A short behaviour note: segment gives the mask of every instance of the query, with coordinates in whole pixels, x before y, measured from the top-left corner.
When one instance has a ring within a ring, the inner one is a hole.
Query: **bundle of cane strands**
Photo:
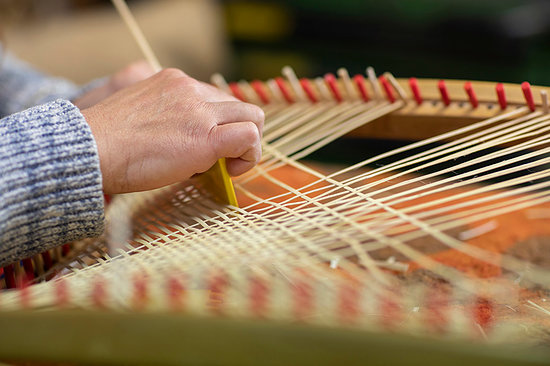
[[[550,324],[550,266],[549,188],[550,116],[546,112],[546,90],[529,86],[426,80],[397,80],[389,73],[377,79],[372,68],[363,76],[350,77],[345,70],[317,79],[298,79],[289,67],[283,69],[284,78],[227,84],[219,74],[213,77],[214,84],[240,98],[262,106],[266,114],[262,160],[253,170],[233,180],[241,208],[221,203],[197,178],[159,190],[115,196],[106,211],[108,228],[101,238],[71,245],[89,250],[74,251],[36,279],[33,284],[0,293],[0,307],[9,315],[24,309],[50,309],[49,314],[74,309],[100,310],[120,317],[137,312],[141,318],[167,313],[172,321],[183,316],[206,322],[213,319],[254,320],[269,332],[270,324],[299,324],[337,334],[342,330],[448,338],[507,344],[548,345]],[[301,161],[310,154],[345,135],[363,136],[410,122],[432,125],[439,120],[447,124],[444,131],[345,167]]]

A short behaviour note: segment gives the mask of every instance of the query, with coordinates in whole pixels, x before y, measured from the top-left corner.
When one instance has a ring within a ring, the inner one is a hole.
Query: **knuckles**
[[[179,70],[175,69],[167,69],[160,72],[168,72],[168,75],[164,76],[168,88],[174,93],[181,95],[182,97],[204,99],[205,92],[205,85],[199,81],[193,78],[188,76]]]
[[[240,139],[242,143],[243,146],[253,146],[258,144],[260,140],[259,132],[257,126],[253,123],[246,123],[244,127],[242,129],[240,133]]]
[[[251,105],[253,116],[254,114],[254,121],[257,125],[260,130],[261,131],[262,131],[265,119],[265,112],[259,107],[255,105]]]
[[[248,161],[253,165],[259,161],[261,157],[261,145],[259,132],[257,126],[253,123],[249,122],[241,128],[240,133],[238,137],[240,143],[237,147],[237,151],[234,152],[233,156],[243,158]]]
[[[255,114],[255,120],[261,123],[262,127],[265,119],[265,113],[263,109],[255,105],[252,105],[253,110]]]

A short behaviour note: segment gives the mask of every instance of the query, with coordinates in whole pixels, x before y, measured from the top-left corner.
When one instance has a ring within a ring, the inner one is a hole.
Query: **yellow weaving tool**
[[[206,189],[214,195],[217,200],[223,203],[238,207],[238,202],[232,181],[227,171],[225,158],[221,158],[207,171],[198,177]]]

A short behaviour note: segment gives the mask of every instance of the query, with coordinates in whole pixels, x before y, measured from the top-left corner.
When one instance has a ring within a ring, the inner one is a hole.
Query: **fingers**
[[[180,70],[176,69],[164,69],[154,77],[161,79],[167,79],[172,82],[171,86],[175,88],[177,93],[182,93],[182,96],[191,95],[206,104],[210,106],[212,115],[217,124],[221,124],[246,121],[252,121],[257,127],[258,131],[262,136],[263,125],[265,116],[263,110],[257,106],[252,104],[242,102],[234,97],[211,85],[199,81],[188,76]]]
[[[216,126],[211,130],[209,137],[209,141],[215,153],[217,158],[227,157],[227,167],[229,174],[234,176],[242,174],[252,168],[261,159],[261,143],[258,129],[256,124],[252,122],[236,122],[234,123],[224,124]]]
[[[228,172],[230,176],[238,176],[248,171],[254,167],[256,163],[253,163],[249,161],[244,160],[240,158],[227,158],[226,161],[226,167]]]
[[[258,131],[259,136],[261,137],[263,132],[263,127],[265,116],[263,110],[259,107],[252,104],[236,101],[232,102],[227,102],[215,103],[215,107],[217,118],[216,118],[218,125],[223,125],[229,123],[248,121],[254,123]]]
[[[237,176],[242,174],[254,167],[259,161],[261,157],[261,138],[263,131],[263,126],[265,117],[262,109],[254,105],[237,101],[227,101],[223,102],[214,103],[214,109],[217,116],[217,125],[211,132],[211,143],[218,158],[225,157],[228,173],[233,176]]]

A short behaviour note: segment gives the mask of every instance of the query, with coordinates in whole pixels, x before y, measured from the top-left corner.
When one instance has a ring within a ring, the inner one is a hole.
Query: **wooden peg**
[[[386,94],[387,98],[390,103],[394,103],[396,100],[396,99],[391,86],[385,76],[380,76],[379,79],[380,83],[382,86]]]
[[[228,84],[231,91],[231,94],[241,101],[245,102],[247,101],[239,85],[235,82],[232,82]]]
[[[413,77],[409,79],[409,85],[414,98],[418,105],[420,105],[423,103],[423,99],[419,88],[418,81],[416,78]]]
[[[451,102],[447,87],[444,80],[440,80],[438,83],[438,89],[439,89],[442,101],[443,102],[445,106],[449,106]]]
[[[355,89],[350,77],[348,70],[345,68],[341,68],[337,70],[337,74],[342,82],[343,85],[347,95],[350,100],[356,100],[358,97],[356,89]]]
[[[407,99],[407,96],[404,90],[393,75],[389,72],[385,72],[383,75],[389,82],[393,88],[397,93],[399,95],[400,99],[405,100]]]
[[[287,87],[283,78],[281,77],[277,77],[276,79],[275,77],[275,82],[281,92],[282,95],[287,102],[291,104],[295,102],[290,93],[290,92]]]
[[[548,94],[545,90],[541,90],[540,94],[541,96],[543,111],[546,114],[548,114],[550,110]]]
[[[373,67],[368,67],[366,70],[367,75],[373,89],[374,94],[376,99],[383,99],[381,87],[380,87],[375,71]]]
[[[284,68],[283,66],[282,72],[283,76],[285,76],[294,92],[294,93],[299,101],[305,101],[307,98],[303,90],[293,69],[289,66],[285,66]]]
[[[269,104],[270,100],[262,82],[258,80],[251,81],[251,85],[254,90],[260,99],[264,104]]]
[[[366,87],[365,82],[365,78],[360,74],[353,76],[354,83],[355,82],[360,94],[363,101],[368,102],[370,98],[369,97]]]
[[[210,78],[210,80],[212,84],[228,94],[231,94],[231,90],[228,84],[225,79],[221,74],[217,73],[214,73]]]
[[[465,91],[468,96],[470,103],[474,109],[478,107],[479,103],[471,82],[466,82],[464,86]]]
[[[328,86],[331,91],[334,98],[337,102],[342,102],[343,100],[341,93],[338,87],[336,79],[334,75],[330,73],[326,73],[328,74],[325,74],[324,78]]]
[[[507,101],[503,84],[502,83],[498,83],[496,86],[496,90],[497,96],[498,101],[501,108],[503,110],[507,108]]]
[[[301,86],[307,96],[311,102],[315,103],[318,102],[318,98],[315,95],[312,88],[311,84],[307,78],[301,78],[300,81]]]
[[[531,86],[528,82],[523,82],[521,85],[522,90],[525,98],[526,104],[527,104],[531,111],[535,111],[536,107],[533,96]]]

